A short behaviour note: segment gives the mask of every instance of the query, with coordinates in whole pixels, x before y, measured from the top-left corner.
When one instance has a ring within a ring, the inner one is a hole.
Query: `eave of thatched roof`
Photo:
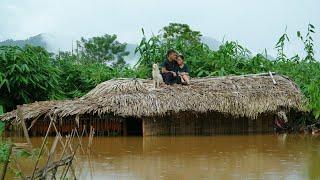
[[[154,89],[152,80],[134,79],[116,79],[107,81],[100,84],[86,95],[80,99],[61,101],[52,101],[38,102],[27,104],[22,106],[23,114],[25,119],[30,119],[49,114],[61,117],[74,115],[93,114],[100,114],[110,113],[119,116],[126,117],[130,116],[139,117],[162,115],[170,113],[178,113],[183,111],[204,112],[213,111],[230,114],[234,116],[245,116],[251,118],[255,118],[260,114],[266,112],[275,112],[280,108],[302,110],[303,104],[303,96],[296,84],[288,78],[278,75],[274,75],[275,85],[269,75],[251,75],[249,76],[235,76],[199,78],[192,79],[190,86],[175,85],[171,86],[163,85],[158,89]],[[16,118],[16,111],[12,111],[0,116],[0,120],[9,120]]]

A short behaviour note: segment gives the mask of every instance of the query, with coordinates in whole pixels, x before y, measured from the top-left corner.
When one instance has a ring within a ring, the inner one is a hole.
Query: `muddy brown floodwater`
[[[145,137],[95,137],[94,141],[93,154],[92,160],[94,169],[93,179],[199,179],[320,179],[320,137],[299,135],[245,135],[243,136],[175,136]],[[78,157],[85,169],[79,179],[90,179],[87,160],[85,157]],[[32,138],[32,141],[36,146],[40,146],[41,138]],[[30,162],[26,161],[22,163],[24,167],[30,167]]]

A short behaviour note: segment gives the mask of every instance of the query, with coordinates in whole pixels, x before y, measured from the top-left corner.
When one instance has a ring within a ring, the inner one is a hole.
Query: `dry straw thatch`
[[[166,114],[190,111],[199,113],[213,111],[229,114],[239,117],[257,118],[258,114],[269,112],[275,112],[281,109],[294,109],[298,111],[302,111],[304,102],[302,93],[294,82],[283,76],[274,74],[273,79],[267,74],[262,74],[258,75],[234,76],[197,78],[191,80],[191,85],[187,86],[178,85],[168,86],[164,85],[157,89],[153,88],[152,80],[134,79],[116,79],[107,81],[100,84],[86,95],[79,99],[62,101],[53,101],[37,102],[30,104],[22,105],[24,119],[33,119],[48,114],[64,117],[74,115],[93,114],[100,115],[108,113],[116,116],[127,117],[131,117],[161,116]],[[16,116],[16,111],[12,111],[0,116],[0,120],[13,120]],[[276,84],[272,81],[275,80]]]

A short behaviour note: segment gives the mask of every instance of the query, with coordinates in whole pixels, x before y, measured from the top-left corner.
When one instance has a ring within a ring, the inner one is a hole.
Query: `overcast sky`
[[[70,49],[72,40],[78,39],[82,36],[89,37],[98,35],[102,35],[106,33],[118,35],[120,41],[132,43],[136,43],[140,40],[142,27],[149,33],[153,32],[156,33],[164,26],[171,22],[188,23],[193,29],[201,31],[203,35],[212,37],[220,41],[225,37],[226,40],[236,40],[243,44],[254,52],[260,52],[266,47],[271,54],[275,54],[274,46],[280,36],[284,31],[287,25],[287,31],[292,40],[288,48],[289,54],[299,53],[303,50],[300,43],[295,40],[296,31],[300,30],[304,33],[309,22],[315,25],[317,33],[315,37],[317,54],[319,55],[320,51],[319,45],[320,43],[320,0],[195,0],[134,0],[89,0],[6,0],[0,0],[0,40],[4,40],[9,38],[16,39],[23,39],[41,33],[47,33],[58,39],[57,46]]]

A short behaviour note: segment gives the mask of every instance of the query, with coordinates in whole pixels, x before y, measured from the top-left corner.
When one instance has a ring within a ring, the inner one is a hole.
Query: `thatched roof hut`
[[[72,116],[92,115],[101,116],[105,114],[110,114],[114,116],[123,118],[132,117],[137,118],[166,116],[183,112],[201,113],[212,112],[217,112],[239,118],[244,117],[252,119],[256,119],[260,114],[267,113],[275,113],[280,109],[287,111],[292,110],[299,111],[303,111],[303,96],[298,87],[295,83],[286,77],[274,74],[272,78],[266,74],[258,75],[234,76],[198,78],[192,79],[189,86],[175,85],[170,86],[164,85],[157,89],[153,88],[153,80],[135,79],[116,79],[107,81],[100,84],[83,97],[75,100],[38,102],[27,104],[22,106],[24,119],[33,119],[50,114],[62,118]],[[16,110],[0,116],[0,120],[4,121],[15,120],[16,116]]]

